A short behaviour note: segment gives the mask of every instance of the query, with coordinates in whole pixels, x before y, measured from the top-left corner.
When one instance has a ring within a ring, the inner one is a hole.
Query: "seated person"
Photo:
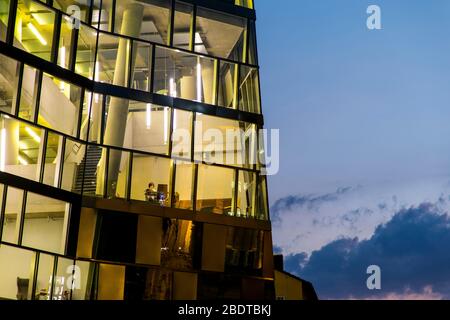
[[[157,197],[158,194],[157,191],[153,182],[150,182],[147,189],[145,191],[145,197],[146,201],[150,201],[154,202],[158,200]]]

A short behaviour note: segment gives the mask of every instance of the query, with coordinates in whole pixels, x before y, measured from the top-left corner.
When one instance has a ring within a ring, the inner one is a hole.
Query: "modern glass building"
[[[262,140],[257,133],[264,125],[261,109],[253,1],[199,0],[0,0],[0,298],[9,299],[101,300],[182,299],[275,299],[275,294],[271,228],[268,212],[266,177],[262,175],[264,150]]]

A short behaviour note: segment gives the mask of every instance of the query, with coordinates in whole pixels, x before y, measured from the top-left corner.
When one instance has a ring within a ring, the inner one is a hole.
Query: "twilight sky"
[[[441,250],[450,240],[450,157],[450,0],[289,0],[278,2],[259,0],[256,4],[259,52],[265,121],[268,128],[280,128],[280,173],[268,179],[275,244],[285,256],[287,269],[313,282],[321,298],[450,298],[450,250]],[[382,290],[374,292],[366,288],[366,268],[371,264],[380,265],[382,272]],[[382,31],[366,29],[367,7],[372,4],[380,5],[382,14]]]

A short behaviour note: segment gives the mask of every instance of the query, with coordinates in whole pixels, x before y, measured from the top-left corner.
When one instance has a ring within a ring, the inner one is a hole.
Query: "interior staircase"
[[[102,152],[102,148],[98,146],[92,145],[88,145],[85,155],[79,166],[78,165],[77,173],[73,190],[80,194],[82,190],[84,195],[96,195],[97,166],[101,158]],[[83,171],[84,173],[84,182],[83,179]]]

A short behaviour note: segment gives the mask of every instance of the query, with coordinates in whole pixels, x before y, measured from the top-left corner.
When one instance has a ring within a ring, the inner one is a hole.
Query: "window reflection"
[[[235,171],[231,169],[200,165],[198,172],[197,206],[197,211],[204,213],[209,213],[233,215],[234,182],[234,177]]]
[[[183,270],[188,270],[193,268],[194,262],[194,252],[196,244],[195,242],[196,238],[196,225],[191,221],[187,220],[167,219],[169,218],[163,220],[163,233],[161,257],[161,266],[174,269]]]

